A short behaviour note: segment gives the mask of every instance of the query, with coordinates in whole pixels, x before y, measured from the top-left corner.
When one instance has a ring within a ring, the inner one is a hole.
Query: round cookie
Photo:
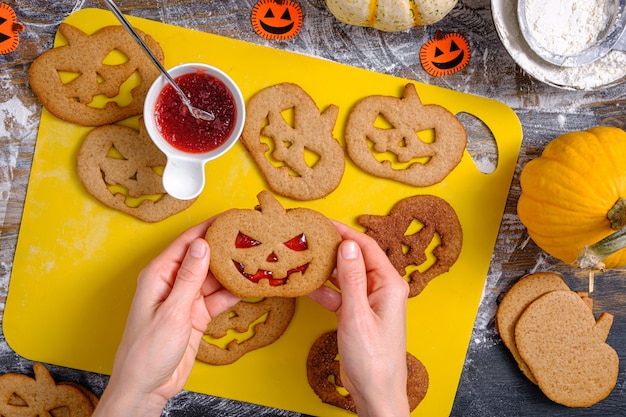
[[[496,327],[505,346],[510,350],[520,369],[528,379],[535,383],[536,381],[532,373],[519,354],[515,340],[515,326],[519,318],[526,308],[535,300],[542,295],[555,290],[569,290],[569,288],[558,274],[546,272],[539,272],[523,277],[510,288],[502,299],[498,307],[495,318]]]
[[[307,358],[307,376],[309,384],[318,397],[325,403],[357,413],[355,403],[350,394],[344,395],[337,390],[343,388],[340,376],[340,362],[336,359],[338,354],[337,331],[330,331],[321,335],[312,345]],[[407,392],[410,410],[413,411],[425,397],[429,384],[428,372],[422,363],[407,351]]]
[[[260,204],[256,209],[231,209],[218,216],[208,229],[205,237],[211,248],[211,271],[219,282],[227,289],[240,297],[296,297],[305,295],[320,287],[331,275],[335,267],[337,250],[341,237],[332,222],[319,212],[305,208],[285,209],[268,191],[262,191],[257,197]]]
[[[251,330],[252,334],[247,339],[240,341],[234,338],[226,344],[225,349],[204,339],[200,342],[197,359],[206,363],[217,365],[231,364],[249,352],[270,345],[280,338],[289,325],[295,311],[296,298],[271,297],[256,301],[242,300],[234,306],[212,319],[204,334],[214,339],[224,338],[229,330],[233,330],[239,334],[243,334]]]

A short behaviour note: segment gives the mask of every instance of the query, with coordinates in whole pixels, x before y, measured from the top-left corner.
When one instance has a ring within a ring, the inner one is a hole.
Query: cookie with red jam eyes
[[[330,276],[336,265],[336,254],[341,237],[332,222],[322,214],[314,210],[306,208],[284,209],[271,193],[263,191],[257,197],[260,205],[253,209],[232,209],[219,216],[208,229],[205,237],[211,248],[211,271],[218,281],[228,290],[239,297],[297,297],[306,295],[323,285]]]

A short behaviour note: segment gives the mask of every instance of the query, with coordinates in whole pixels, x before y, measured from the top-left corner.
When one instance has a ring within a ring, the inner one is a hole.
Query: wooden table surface
[[[494,314],[503,293],[524,274],[535,271],[559,271],[573,289],[585,289],[586,275],[543,253],[529,238],[516,213],[516,204],[520,193],[519,173],[528,160],[539,155],[547,142],[559,134],[599,125],[626,126],[626,83],[596,91],[575,91],[556,88],[535,80],[515,63],[502,44],[494,26],[490,0],[460,0],[454,10],[441,23],[400,33],[388,33],[340,24],[328,11],[323,0],[298,0],[304,11],[304,26],[298,37],[288,41],[264,41],[252,29],[249,16],[255,0],[118,0],[119,7],[127,14],[310,55],[499,100],[514,109],[523,125],[524,139],[509,195],[452,413],[453,416],[626,416],[626,280],[620,270],[597,274],[594,313],[611,312],[616,317],[608,341],[619,353],[621,360],[618,383],[609,398],[589,409],[570,409],[553,403],[522,375],[494,329]],[[96,0],[56,0],[52,2],[37,0],[7,0],[25,29],[15,52],[0,56],[0,191],[0,312],[6,298],[42,107],[28,85],[27,72],[32,61],[51,46],[58,24],[74,11],[89,7],[105,8]],[[433,37],[437,29],[464,34],[472,47],[470,64],[462,71],[440,78],[428,76],[419,62],[419,47]],[[169,403],[164,416],[294,416],[298,414],[183,391]],[[108,377],[50,365],[53,376],[59,380],[71,380],[84,384],[100,396]],[[16,354],[0,336],[0,372],[32,373],[32,363]],[[481,152],[481,141],[470,142],[469,152]]]

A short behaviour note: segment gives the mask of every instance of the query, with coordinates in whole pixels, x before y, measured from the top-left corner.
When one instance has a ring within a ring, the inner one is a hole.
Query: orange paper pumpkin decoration
[[[296,3],[290,0],[260,0],[254,6],[251,17],[253,28],[258,35],[266,39],[271,39],[286,40],[295,37],[299,32],[302,25],[303,16],[301,7]]]
[[[470,57],[470,48],[466,39],[461,34],[452,33],[443,36],[439,30],[434,38],[424,44],[420,51],[420,59],[423,67],[429,75],[438,76],[442,76],[454,73],[462,69],[468,64]]]
[[[19,43],[19,32],[24,30],[24,26],[17,22],[17,18],[13,9],[8,5],[4,3],[0,3],[0,54],[10,53],[16,49]]]

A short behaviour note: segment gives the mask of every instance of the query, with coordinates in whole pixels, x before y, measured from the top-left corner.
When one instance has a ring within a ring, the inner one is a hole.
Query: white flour
[[[507,50],[515,61],[527,72],[534,77],[549,84],[579,90],[595,90],[626,80],[626,52],[614,50],[600,59],[590,64],[574,67],[565,68],[550,64],[537,56],[528,45],[524,39],[519,26],[515,7],[511,7],[511,0],[492,0],[492,13],[499,36]],[[610,8],[614,6],[614,0],[602,0],[598,2],[594,0],[579,0],[575,3],[590,2],[596,7],[600,5],[606,5]],[[566,1],[568,0],[543,0],[543,4],[553,2]],[[566,23],[557,24],[558,18],[550,24],[560,27]],[[533,2],[541,7],[541,0],[527,0]]]
[[[527,0],[524,8],[529,28],[537,42],[547,50],[558,55],[571,55],[579,53],[596,43],[607,28],[615,11],[615,0]]]

